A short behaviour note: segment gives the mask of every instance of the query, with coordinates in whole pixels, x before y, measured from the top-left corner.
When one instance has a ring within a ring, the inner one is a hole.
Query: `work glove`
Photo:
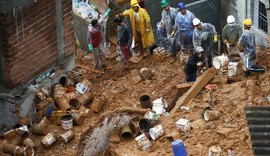
[[[92,44],[88,44],[88,50],[91,52],[93,52],[93,48]]]
[[[214,42],[215,44],[218,40],[218,35],[214,35]]]
[[[197,66],[202,66],[203,64],[203,62],[199,62],[198,61]]]
[[[110,14],[111,10],[109,7],[107,11],[105,14],[105,16],[108,16]]]

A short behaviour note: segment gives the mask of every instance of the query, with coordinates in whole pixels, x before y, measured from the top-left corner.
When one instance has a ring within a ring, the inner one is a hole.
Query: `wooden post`
[[[194,98],[201,90],[216,74],[216,69],[214,69],[213,67],[207,70],[199,77],[197,79],[193,84],[191,88],[182,96],[177,100],[175,107],[171,110],[170,115],[171,115],[177,111],[180,106],[184,104],[188,104],[192,98]]]

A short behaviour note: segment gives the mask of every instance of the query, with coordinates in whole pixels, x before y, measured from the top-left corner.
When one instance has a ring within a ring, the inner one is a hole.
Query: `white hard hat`
[[[233,15],[229,15],[227,18],[227,22],[228,24],[236,22],[235,21],[235,19]]]
[[[194,18],[193,21],[193,25],[195,26],[201,23],[201,22],[198,18]]]
[[[204,51],[204,49],[200,46],[199,46],[195,48],[195,53],[199,53]]]

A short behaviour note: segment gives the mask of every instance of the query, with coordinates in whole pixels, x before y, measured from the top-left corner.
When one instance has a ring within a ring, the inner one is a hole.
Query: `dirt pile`
[[[244,78],[241,71],[238,76],[238,81],[228,84],[217,83],[217,88],[207,90],[205,89],[190,102],[184,105],[190,110],[181,109],[169,117],[161,117],[158,122],[164,127],[165,134],[160,138],[152,142],[152,147],[146,151],[140,151],[134,138],[130,141],[120,141],[118,137],[118,131],[108,137],[108,148],[102,153],[106,155],[172,155],[171,142],[177,139],[182,139],[187,149],[188,155],[207,155],[209,147],[214,145],[219,146],[222,150],[222,155],[225,155],[230,148],[236,155],[253,155],[250,137],[244,111],[245,105],[270,105],[266,98],[270,93],[270,72],[263,74],[253,74],[248,78]],[[92,133],[98,133],[94,129],[102,125],[106,117],[110,118],[124,113],[130,115],[136,114],[140,117],[146,112],[140,108],[139,97],[142,95],[149,95],[152,101],[161,97],[167,100],[170,105],[178,91],[176,85],[184,82],[183,65],[178,61],[172,64],[169,63],[169,58],[162,61],[157,61],[153,55],[147,56],[144,60],[137,64],[130,63],[127,67],[121,63],[116,63],[114,59],[110,59],[107,63],[108,67],[103,71],[97,71],[92,68],[92,61],[82,53],[78,53],[76,62],[78,67],[76,70],[82,73],[82,77],[88,79],[93,84],[92,89],[94,95],[97,100],[107,99],[100,113],[91,112],[86,118],[83,125],[74,127],[75,139],[66,145],[59,143],[48,149],[44,149],[40,144],[41,137],[32,137],[38,148],[36,151],[36,155],[91,155],[91,153],[83,153],[85,147],[89,147],[88,140]],[[181,118],[187,118],[191,124],[191,131],[186,135],[181,134],[174,123]],[[219,119],[207,122],[203,120],[201,114],[203,110],[209,106],[214,110],[220,113]],[[258,57],[260,64],[269,69],[270,50],[264,50],[259,53]],[[150,69],[153,75],[150,79],[142,79],[139,75],[140,69],[144,67]],[[50,125],[49,130],[59,133],[64,132],[60,126]]]

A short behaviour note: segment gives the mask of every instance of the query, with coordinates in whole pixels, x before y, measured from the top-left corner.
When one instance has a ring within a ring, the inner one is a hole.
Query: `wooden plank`
[[[129,59],[129,61],[136,64],[143,60],[143,56],[142,55],[140,56],[134,56]]]
[[[216,74],[216,69],[214,69],[213,67],[207,70],[199,77],[197,79],[189,90],[181,97],[180,97],[176,103],[176,106],[171,110],[170,115],[171,115],[176,112],[181,105],[188,104],[192,98],[194,98],[203,88]]]
[[[191,88],[193,84],[193,82],[189,82],[187,83],[183,83],[179,84],[176,86],[178,90],[179,88],[180,90],[183,89],[187,88]]]

